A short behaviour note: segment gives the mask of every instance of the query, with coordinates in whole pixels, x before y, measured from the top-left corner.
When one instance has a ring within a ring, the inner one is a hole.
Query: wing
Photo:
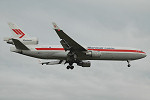
[[[65,50],[65,51],[69,50],[75,52],[87,51],[87,50],[75,41],[65,33],[64,34],[63,30],[60,29],[56,24],[57,23],[52,23],[54,27],[54,29],[58,35],[61,40],[60,42],[63,47]]]

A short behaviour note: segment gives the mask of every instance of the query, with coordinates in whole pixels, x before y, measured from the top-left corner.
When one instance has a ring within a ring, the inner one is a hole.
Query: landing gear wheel
[[[74,66],[70,66],[70,69],[74,69]]]
[[[65,67],[68,69],[70,69],[70,66]]]
[[[70,69],[74,69],[74,66],[68,66],[65,68]]]
[[[128,68],[129,67],[132,65],[128,64]]]
[[[128,59],[127,61],[128,65],[126,66],[131,67],[130,61]]]

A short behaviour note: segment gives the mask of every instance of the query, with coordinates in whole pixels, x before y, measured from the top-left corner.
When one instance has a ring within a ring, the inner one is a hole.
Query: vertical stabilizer
[[[9,22],[8,24],[12,32],[13,36],[13,37],[18,38],[22,38],[26,37],[26,35],[18,26],[14,24]]]

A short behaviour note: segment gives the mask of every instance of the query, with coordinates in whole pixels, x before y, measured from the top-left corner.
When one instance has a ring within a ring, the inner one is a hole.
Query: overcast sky
[[[73,100],[150,100],[150,59],[149,55],[150,49],[150,0],[0,0],[0,42],[1,46],[0,59],[0,100]],[[70,36],[75,40],[82,45],[97,46],[115,46],[139,48],[147,53],[147,57],[143,59],[131,62],[131,68],[127,68],[127,62],[117,61],[91,61],[92,65],[90,68],[84,68],[75,66],[74,70],[67,70],[65,65],[43,66],[39,64],[37,59],[10,52],[11,45],[6,44],[3,40],[3,37],[11,36],[10,30],[7,24],[9,22],[13,22],[20,26],[25,33],[31,36],[38,37],[40,41],[40,44],[51,44],[60,45],[58,36],[53,29],[51,23],[55,22]]]

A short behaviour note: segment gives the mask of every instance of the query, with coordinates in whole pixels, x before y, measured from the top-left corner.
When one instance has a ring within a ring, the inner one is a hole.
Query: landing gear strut
[[[129,60],[127,60],[128,65],[126,66],[130,67],[131,65]]]

